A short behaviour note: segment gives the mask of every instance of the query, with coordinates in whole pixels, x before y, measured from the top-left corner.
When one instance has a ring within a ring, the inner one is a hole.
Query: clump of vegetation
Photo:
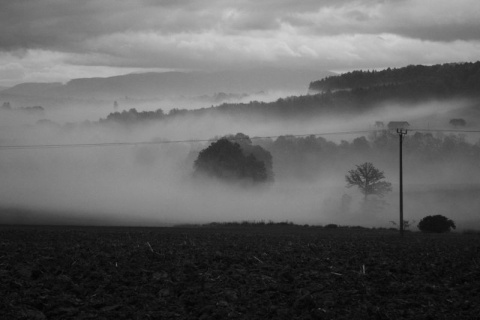
[[[427,216],[421,219],[417,227],[423,232],[432,233],[443,233],[448,232],[452,229],[456,229],[454,221],[444,216],[440,215],[434,215],[432,216]]]
[[[338,228],[338,225],[336,224],[328,224],[323,227],[329,229],[334,229]]]
[[[262,227],[266,226],[270,227],[275,226],[291,226],[300,227],[301,225],[296,224],[291,221],[286,220],[277,222],[270,220],[267,222],[263,220],[255,221],[257,220],[245,220],[243,221],[218,222],[213,222],[206,224],[202,225],[204,226],[211,227]],[[303,226],[307,226],[309,225],[305,225]]]
[[[271,163],[271,157],[270,153],[259,146],[252,146],[241,140],[249,140],[248,136],[241,135],[241,138],[229,137],[223,138],[213,143],[208,147],[200,152],[194,163],[195,174],[204,174],[225,180],[235,181],[245,179],[250,179],[254,182],[266,182],[272,180]],[[239,143],[235,140],[242,141]]]
[[[463,119],[459,118],[457,119],[451,119],[448,123],[456,128],[457,127],[465,127],[466,125],[466,121]]]

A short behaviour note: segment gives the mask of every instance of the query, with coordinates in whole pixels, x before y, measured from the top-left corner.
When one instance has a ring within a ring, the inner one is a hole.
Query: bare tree
[[[388,192],[392,191],[391,183],[381,180],[385,179],[384,172],[379,170],[374,167],[372,163],[367,162],[360,165],[356,165],[357,168],[348,172],[348,175],[345,176],[347,183],[347,187],[357,186],[364,195],[364,197],[366,200],[368,195],[376,195],[382,197]]]

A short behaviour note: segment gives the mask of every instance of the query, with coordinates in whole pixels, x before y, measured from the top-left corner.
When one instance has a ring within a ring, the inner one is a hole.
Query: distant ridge
[[[251,101],[247,103],[224,103],[212,108],[205,108],[193,110],[176,110],[171,114],[165,115],[161,112],[139,112],[133,109],[128,111],[110,113],[105,120],[126,123],[140,122],[146,120],[158,120],[166,117],[184,115],[220,114],[234,117],[249,116],[256,119],[308,119],[322,115],[357,114],[373,109],[385,103],[395,103],[414,106],[420,103],[436,100],[468,99],[469,110],[476,112],[480,109],[480,62],[474,63],[448,64],[433,66],[408,66],[404,68],[376,72],[368,71],[355,71],[342,75],[329,77],[310,83],[310,94],[284,97],[272,102]]]
[[[2,94],[16,95],[27,96],[34,96],[43,95],[44,93],[54,89],[62,87],[62,83],[23,83],[14,86],[10,88],[6,88],[3,90],[1,90]]]
[[[5,95],[11,95],[48,98],[98,99],[109,100],[124,98],[149,99],[171,97],[192,97],[206,95],[211,95],[221,92],[239,94],[273,90],[302,90],[307,93],[308,82],[333,74],[326,71],[303,71],[272,69],[259,70],[229,71],[211,73],[203,72],[152,72],[131,74],[102,78],[85,78],[73,79],[65,84],[57,83],[25,83],[3,90],[0,94]]]
[[[417,65],[411,65],[400,68],[389,68],[379,71],[366,71],[358,70],[334,76],[330,76],[310,83],[309,92],[323,92],[341,90],[349,90],[362,88],[385,87],[387,86],[401,88],[411,87],[415,89],[420,87],[427,90],[441,92],[447,89],[447,92],[470,93],[480,92],[480,61],[473,63],[453,63],[439,64],[431,66]]]

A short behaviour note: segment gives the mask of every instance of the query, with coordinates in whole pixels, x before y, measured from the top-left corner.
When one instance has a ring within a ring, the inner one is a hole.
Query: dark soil
[[[0,226],[0,319],[480,319],[480,235],[407,233],[403,239],[394,231],[345,228],[332,229],[288,226],[276,227],[131,228]]]

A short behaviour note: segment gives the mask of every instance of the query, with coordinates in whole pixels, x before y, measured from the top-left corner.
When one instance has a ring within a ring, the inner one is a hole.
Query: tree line
[[[273,179],[273,175],[279,179],[290,178],[314,180],[323,173],[334,172],[344,168],[354,159],[359,162],[365,161],[387,165],[396,170],[398,163],[398,135],[388,130],[379,130],[367,136],[358,137],[350,141],[343,140],[339,142],[330,141],[320,136],[280,136],[274,139],[270,138],[250,138],[246,135],[241,133],[225,137],[231,143],[225,143],[210,156],[205,150],[195,165],[197,169],[212,167],[211,160],[225,163],[224,158],[233,156],[240,159],[235,164],[237,172],[233,175],[241,176],[247,174],[244,168],[251,166],[253,171],[262,172],[260,180]],[[478,164],[480,159],[480,141],[476,143],[468,142],[465,136],[459,134],[425,133],[417,132],[404,137],[403,150],[406,161],[413,163],[417,169],[427,166],[448,163],[452,166],[461,163],[464,169],[479,170]],[[265,167],[258,169],[256,161],[263,162]],[[246,158],[250,155],[254,156],[248,162]],[[213,170],[224,170],[219,167]]]
[[[200,176],[213,178],[235,183],[242,182],[244,186],[267,182],[273,182],[272,161],[273,157],[270,152],[257,145],[253,145],[251,139],[245,134],[239,133],[235,135],[225,136],[212,143],[207,147],[199,152],[198,156],[194,163],[194,177]],[[365,162],[348,171],[345,177],[346,187],[357,187],[364,197],[362,210],[370,212],[380,211],[385,203],[382,199],[384,195],[392,191],[392,184],[386,180],[384,172],[376,167],[370,162]],[[423,217],[417,227],[423,232],[433,232],[437,233],[448,232],[456,227],[453,221],[441,215]],[[303,149],[311,150],[318,142],[323,143],[327,141],[321,138],[317,141],[314,136],[308,137],[292,137],[289,143],[295,143]],[[345,148],[352,146],[357,153],[359,148],[369,148],[369,144],[365,137],[354,139],[351,145],[342,141],[341,145]],[[351,203],[351,196],[343,194],[340,211],[348,211]],[[412,146],[412,142],[425,142],[424,138],[430,139],[431,135],[415,134],[407,145]],[[444,140],[447,150],[455,146],[456,140],[451,136]],[[273,144],[288,141],[283,137],[279,137]],[[410,221],[403,221],[403,227],[407,229],[410,225]],[[330,151],[337,145],[329,143]],[[304,167],[303,163],[296,163],[297,166]],[[479,149],[476,145],[477,156]],[[384,136],[388,132],[382,132]]]
[[[139,111],[132,109],[126,111],[110,113],[102,122],[110,121],[131,124],[144,121],[169,119],[180,116],[222,115],[231,117],[248,116],[261,120],[266,119],[280,119],[309,118],[313,116],[348,113],[353,114],[370,110],[382,102],[393,101],[404,103],[416,103],[432,99],[446,99],[462,97],[468,97],[476,100],[480,99],[480,61],[475,63],[449,64],[430,66],[409,66],[402,68],[377,71],[355,71],[337,76],[332,76],[310,83],[309,89],[312,94],[306,95],[285,97],[269,103],[256,101],[252,101],[248,103],[224,103],[214,107],[191,110],[181,109],[172,109],[169,113],[165,113],[160,109],[153,111]]]
[[[355,138],[350,141],[343,140],[339,142],[330,141],[320,136],[297,137],[293,136],[281,136],[275,139],[253,139],[253,141],[271,153],[276,176],[283,176],[296,177],[302,179],[314,179],[316,175],[343,167],[346,162],[356,159],[377,163],[388,163],[392,168],[396,168],[398,161],[398,134],[388,130],[379,130],[368,135]],[[477,168],[480,160],[480,141],[474,143],[467,141],[466,136],[459,134],[429,133],[413,132],[404,137],[403,150],[405,159],[419,165],[426,165],[430,166],[447,162],[452,164],[461,163],[467,168]]]
[[[480,91],[480,62],[473,63],[458,63],[440,64],[431,66],[415,65],[410,65],[406,67],[393,69],[389,68],[379,71],[372,70],[362,71],[353,71],[336,76],[332,76],[316,81],[311,82],[309,86],[309,90],[315,92],[324,92],[342,90],[360,91],[365,90],[371,91],[370,94],[384,94],[395,95],[399,97],[403,95],[413,97],[421,97],[427,95],[433,95],[437,97],[442,97],[460,94],[463,95],[473,95],[477,96]]]

